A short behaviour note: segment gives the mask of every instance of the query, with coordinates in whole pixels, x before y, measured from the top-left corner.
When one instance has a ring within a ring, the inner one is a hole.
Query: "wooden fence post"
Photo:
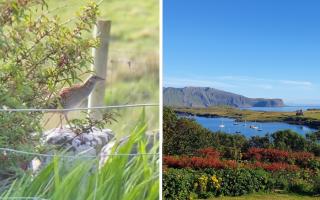
[[[100,41],[99,47],[95,49],[92,50],[93,55],[94,59],[94,64],[92,65],[92,69],[95,73],[96,75],[101,77],[107,79],[107,71],[108,53],[108,49],[110,38],[111,21],[103,20],[98,20],[95,29],[93,33],[95,38],[98,38]],[[98,82],[88,99],[88,108],[98,106],[103,106],[104,104],[105,91],[106,87],[106,82],[104,81],[102,82]],[[95,119],[101,119],[101,112],[98,111],[100,110],[89,110],[90,117],[94,118]]]

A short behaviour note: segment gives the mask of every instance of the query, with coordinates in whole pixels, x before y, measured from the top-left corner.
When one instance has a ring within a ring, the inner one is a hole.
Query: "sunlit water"
[[[317,130],[309,128],[308,127],[299,125],[295,125],[279,122],[237,122],[233,119],[229,118],[213,118],[193,116],[193,118],[204,127],[209,129],[215,132],[217,131],[221,131],[232,134],[239,133],[244,135],[247,137],[255,136],[257,135],[262,136],[268,133],[273,133],[280,130],[284,130],[289,129],[303,135]],[[255,129],[252,127],[257,127]]]

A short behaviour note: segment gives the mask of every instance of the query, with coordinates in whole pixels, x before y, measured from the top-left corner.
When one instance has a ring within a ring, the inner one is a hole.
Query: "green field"
[[[246,195],[239,197],[222,197],[210,199],[213,200],[313,200],[320,199],[320,197],[315,197],[303,196],[292,194],[278,194],[272,193],[274,194],[256,194]]]

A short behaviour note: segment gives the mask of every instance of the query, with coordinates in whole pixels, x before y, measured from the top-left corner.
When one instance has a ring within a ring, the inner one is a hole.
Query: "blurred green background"
[[[159,103],[159,0],[105,0],[103,1],[94,1],[98,3],[101,2],[99,6],[100,14],[100,19],[112,20],[111,33],[111,41],[109,46],[108,67],[106,81],[107,86],[105,100],[105,105],[113,105],[143,103]],[[60,17],[62,22],[66,21],[75,17],[75,13],[84,5],[89,2],[85,0],[48,0],[49,9],[52,15],[56,15]],[[143,108],[127,108],[125,109],[114,110],[120,115],[116,117],[117,121],[111,124],[109,128],[122,135],[127,133],[134,126],[137,119]],[[148,130],[156,130],[159,128],[159,107],[146,107],[146,115],[148,122]],[[56,127],[58,123],[58,116],[55,116],[46,127],[46,129]],[[69,117],[80,115],[76,112],[72,112]],[[72,19],[68,24],[73,25]],[[92,37],[88,33],[87,37]]]

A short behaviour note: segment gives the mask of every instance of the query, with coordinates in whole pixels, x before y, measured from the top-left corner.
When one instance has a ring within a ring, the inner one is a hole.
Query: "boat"
[[[243,125],[244,126],[246,126],[246,119],[245,122]]]
[[[254,125],[250,125],[250,129],[251,128],[256,130],[260,128]]]
[[[223,124],[223,120],[221,120],[221,124],[219,126],[220,128],[224,128],[226,126]]]
[[[236,122],[234,122],[233,125],[238,125],[238,123]]]
[[[259,127],[254,125],[250,125],[250,128],[257,130],[259,129]],[[256,122],[255,123],[256,125]]]

